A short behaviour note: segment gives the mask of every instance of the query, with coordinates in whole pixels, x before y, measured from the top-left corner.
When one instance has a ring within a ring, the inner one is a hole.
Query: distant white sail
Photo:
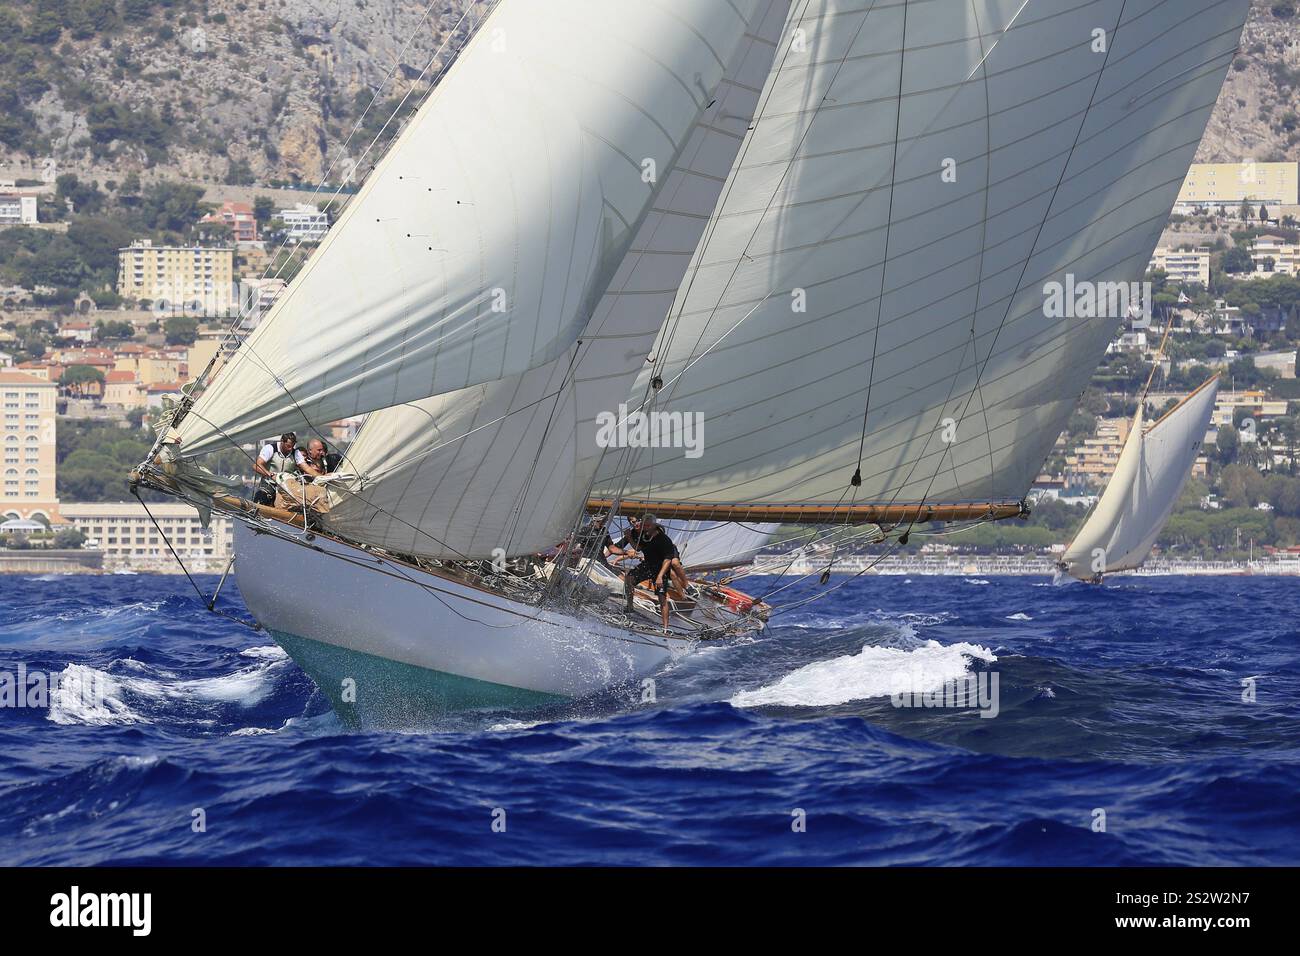
[[[488,557],[501,547],[512,554],[541,550],[560,540],[570,530],[602,452],[593,442],[596,415],[623,401],[659,330],[750,125],[789,10],[789,0],[742,0],[726,3],[673,3],[671,17],[663,4],[646,6],[656,12],[655,32],[692,38],[702,63],[672,94],[692,103],[694,123],[678,131],[646,123],[656,139],[633,156],[659,156],[660,185],[653,207],[638,223],[628,251],[578,339],[560,358],[516,375],[371,414],[349,454],[349,467],[365,477],[359,488],[337,500],[327,520],[332,529],[375,545],[437,557]]]
[[[713,207],[709,183],[674,181],[670,173],[713,92],[725,58],[735,49],[755,5],[673,0],[647,2],[502,0],[365,183],[319,249],[203,395],[180,429],[181,453],[187,456],[278,433],[512,376],[566,355],[596,310],[635,309],[646,288],[614,284],[636,236],[660,207],[698,193],[697,216]],[[673,289],[681,269],[656,277]],[[682,239],[678,258],[687,257],[695,241]]]
[[[1218,379],[1217,375],[1194,391],[1156,423],[1144,427],[1143,408],[1139,408],[1113,473],[1101,498],[1065,552],[1061,562],[1070,575],[1087,581],[1109,573],[1140,567],[1169,518],[1201,448],[1217,397]]]
[[[879,4],[863,0],[814,1],[800,25],[805,52],[788,54],[656,346],[656,364],[642,373],[636,392],[653,410],[701,417],[704,454],[692,459],[671,448],[637,451],[629,478],[623,460],[607,455],[598,489],[679,517],[763,516],[762,507],[1014,501],[1024,496],[1121,320],[1123,307],[1104,315],[1075,308],[1051,315],[1048,283],[1081,289],[1140,279],[1211,113],[1249,5],[1243,0],[1129,0]]]

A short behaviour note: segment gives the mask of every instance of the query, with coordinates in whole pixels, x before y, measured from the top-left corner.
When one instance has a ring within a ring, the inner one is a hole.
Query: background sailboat
[[[1247,1],[1047,0],[877,3],[864,0],[747,0],[724,4],[501,0],[302,273],[209,385],[182,404],[145,484],[191,489],[204,452],[370,411],[316,532],[239,511],[236,572],[247,605],[343,708],[338,686],[360,671],[399,709],[421,694],[443,705],[508,702],[515,695],[578,695],[647,673],[693,644],[691,633],[660,635],[527,592],[520,583],[466,577],[465,566],[535,553],[576,532],[584,510],[658,513],[669,520],[878,524],[900,541],[918,520],[989,520],[1023,513],[1023,497],[1117,325],[1119,315],[1053,315],[1043,308],[1047,282],[1129,282],[1141,276],[1204,129],[1247,13]],[[601,445],[596,419],[622,406],[704,420],[704,452]]]
[[[1144,401],[1140,403],[1114,471],[1099,501],[1065,551],[1059,566],[1071,575],[1084,581],[1098,581],[1106,574],[1141,567],[1168,520],[1198,456],[1214,408],[1219,382],[1217,375],[1197,388],[1157,421],[1147,426],[1144,421]]]

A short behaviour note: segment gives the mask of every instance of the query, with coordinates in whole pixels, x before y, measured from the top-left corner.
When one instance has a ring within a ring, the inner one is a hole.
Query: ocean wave
[[[858,653],[804,666],[768,685],[736,694],[730,701],[736,707],[777,706],[832,706],[852,701],[900,694],[925,694],[967,674],[973,659],[992,663],[998,659],[989,648],[964,642],[948,646],[931,639],[915,649],[868,645]]]
[[[128,657],[113,663],[114,671],[77,663],[65,667],[57,684],[51,691],[48,719],[57,724],[109,725],[114,724],[147,723],[183,715],[176,705],[234,705],[250,709],[265,700],[274,690],[274,669],[287,665],[287,656],[252,655],[259,663],[220,676],[183,679],[168,671]]]

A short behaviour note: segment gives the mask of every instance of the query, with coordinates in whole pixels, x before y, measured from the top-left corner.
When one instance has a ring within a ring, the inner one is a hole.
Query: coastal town
[[[148,510],[128,494],[123,474],[147,452],[156,415],[181,398],[183,388],[215,360],[222,340],[251,332],[327,232],[329,209],[282,189],[209,203],[198,188],[171,183],[143,186],[136,181],[82,184],[73,173],[46,183],[0,178],[0,379],[5,409],[3,485],[0,493],[0,571],[179,571],[163,539],[164,534],[193,571],[220,571],[230,553],[231,525],[219,515],[205,528],[191,507],[152,501]],[[331,434],[345,445],[356,423],[341,423]],[[152,228],[130,229],[140,217],[151,217]],[[235,456],[231,470],[248,470]]]
[[[236,345],[252,331],[316,249],[351,192],[336,188],[314,193],[274,187],[229,190],[164,181],[85,182],[72,172],[50,180],[0,179],[0,372],[5,408],[3,485],[0,489],[0,569],[173,572],[181,559],[193,571],[221,572],[231,552],[230,522],[218,516],[206,528],[188,505],[134,501],[122,476],[148,452],[151,421],[217,358],[222,341]],[[1294,161],[1193,165],[1145,277],[1145,308],[1130,309],[1092,383],[1029,495],[1034,509],[1028,522],[1003,522],[915,544],[895,561],[968,562],[997,554],[1034,569],[1046,566],[1112,475],[1150,368],[1158,368],[1147,406],[1153,419],[1215,373],[1222,377],[1217,403],[1188,487],[1157,549],[1156,560],[1196,561],[1208,567],[1272,560],[1291,568],[1300,549],[1300,482],[1295,458],[1300,440],[1300,387],[1295,374],[1300,333],[1300,198]],[[226,474],[247,473],[247,458],[233,452],[218,464]],[[329,437],[345,448],[359,422],[335,423]]]

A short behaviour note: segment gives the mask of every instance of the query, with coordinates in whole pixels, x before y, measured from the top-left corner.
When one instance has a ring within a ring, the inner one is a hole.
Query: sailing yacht
[[[1140,402],[1115,468],[1095,509],[1090,513],[1061,558],[1059,569],[1078,579],[1099,584],[1105,574],[1137,569],[1144,563],[1171,514],[1200,451],[1214,409],[1219,382],[1217,374],[1186,396],[1154,423],[1144,423],[1145,394]]]
[[[1142,275],[1210,115],[1248,10],[1248,0],[766,0],[622,2],[498,0],[306,265],[251,335],[228,340],[218,362],[170,413],[136,481],[235,516],[235,574],[248,609],[319,684],[345,719],[392,722],[447,708],[530,705],[642,679],[703,642],[755,628],[780,609],[771,593],[743,595],[721,586],[683,597],[666,634],[648,614],[625,615],[597,574],[584,516],[654,515],[711,534],[796,522],[904,541],[916,523],[1012,519],[1118,324],[1120,315],[1056,316],[1043,308],[1045,283],[1129,282]],[[321,507],[294,512],[248,505],[237,485],[204,469],[206,454],[360,414],[368,415]],[[630,436],[612,446],[597,423],[622,408],[700,425],[694,450]],[[564,539],[570,546],[555,562],[534,557]]]

